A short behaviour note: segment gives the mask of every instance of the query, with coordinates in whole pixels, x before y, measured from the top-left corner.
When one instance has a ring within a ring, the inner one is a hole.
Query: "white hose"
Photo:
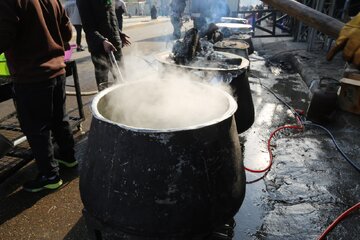
[[[110,59],[113,66],[115,66],[118,72],[120,80],[119,78],[119,81],[121,83],[125,82],[124,81],[124,79],[121,72],[118,64],[112,51],[109,54]]]
[[[118,72],[120,80],[119,78],[120,83],[121,82],[124,82],[124,79],[121,72],[117,62],[113,53],[114,52],[110,52],[109,55],[112,65],[115,66],[115,67]],[[81,96],[89,96],[97,94],[100,91],[96,90],[92,90],[94,91],[80,92]],[[66,95],[72,96],[76,96],[76,92],[68,91],[66,91]]]
[[[92,91],[88,91],[84,92],[82,91],[80,92],[81,96],[89,96],[94,95],[98,93],[98,90],[94,90]],[[76,96],[76,92],[68,91],[66,91],[66,95],[72,96]]]

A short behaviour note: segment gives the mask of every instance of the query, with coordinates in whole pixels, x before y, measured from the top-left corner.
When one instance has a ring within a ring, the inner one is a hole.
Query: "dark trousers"
[[[121,14],[121,16],[117,18],[118,22],[119,28],[122,32],[123,28],[123,17]]]
[[[65,89],[65,75],[64,75],[42,82],[30,84],[14,84],[14,88],[18,117],[22,130],[27,138],[35,158],[36,163],[40,174],[47,176],[52,176],[58,173],[58,163],[54,160],[54,156],[52,140],[52,134],[59,147],[59,152],[62,157],[70,160],[74,159],[74,141],[71,129],[66,115],[65,102],[66,98]]]
[[[101,90],[104,88],[103,84],[109,83],[108,78],[109,72],[111,72],[114,79],[117,80],[118,75],[116,67],[111,64],[110,58],[108,54],[101,54],[91,53],[91,58],[94,65],[95,71],[95,76],[97,84],[99,90]],[[122,54],[121,50],[117,50],[119,51],[113,52],[116,60],[120,68],[122,68]]]
[[[181,37],[181,29],[182,25],[181,18],[177,16],[171,16],[171,22],[173,26],[173,37],[176,39],[180,39]]]
[[[78,47],[81,46],[82,30],[82,25],[74,25],[76,32],[77,36],[76,34],[76,43]]]
[[[123,26],[123,17],[124,9],[123,11],[122,7],[120,7],[115,10],[118,22],[119,28],[122,32]]]

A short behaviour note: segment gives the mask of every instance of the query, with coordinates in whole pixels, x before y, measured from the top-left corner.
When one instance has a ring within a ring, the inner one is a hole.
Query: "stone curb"
[[[289,61],[290,59],[291,64],[300,75],[308,87],[310,91],[310,95],[312,95],[317,88],[318,90],[318,87],[320,82],[320,78],[319,76],[314,70],[301,60],[300,56],[299,56],[295,54],[290,54]]]

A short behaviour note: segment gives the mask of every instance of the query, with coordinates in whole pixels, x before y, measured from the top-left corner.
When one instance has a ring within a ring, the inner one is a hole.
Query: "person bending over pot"
[[[91,55],[91,58],[95,68],[95,76],[97,84],[99,90],[101,90],[104,83],[108,83],[108,77],[109,71],[112,71],[112,65],[110,57],[112,52],[119,66],[123,65],[121,48],[124,46],[131,45],[127,35],[123,33],[119,29],[118,23],[115,11],[115,2],[111,0],[77,0],[77,4],[85,33],[89,51]],[[112,72],[115,79],[117,74]]]

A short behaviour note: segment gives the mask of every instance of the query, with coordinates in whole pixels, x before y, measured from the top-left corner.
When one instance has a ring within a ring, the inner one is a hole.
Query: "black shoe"
[[[80,46],[78,47],[77,48],[77,52],[80,52],[85,50],[85,48],[81,46]]]
[[[57,160],[59,164],[60,164],[68,168],[72,168],[78,165],[78,161],[74,158],[70,159],[67,159],[59,157],[60,158],[55,157],[55,160]]]
[[[54,175],[54,176],[49,178],[45,176],[41,175],[39,175],[35,180],[29,181],[23,184],[23,188],[25,191],[32,192],[38,192],[47,189],[52,189],[50,190],[58,189],[63,183],[63,182],[58,175]]]

